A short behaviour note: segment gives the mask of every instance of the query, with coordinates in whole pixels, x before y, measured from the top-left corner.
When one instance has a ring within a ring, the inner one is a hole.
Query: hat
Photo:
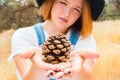
[[[97,20],[104,7],[105,1],[103,0],[89,0],[91,10],[92,20]],[[45,0],[36,0],[38,4],[38,6],[41,6],[42,4]]]

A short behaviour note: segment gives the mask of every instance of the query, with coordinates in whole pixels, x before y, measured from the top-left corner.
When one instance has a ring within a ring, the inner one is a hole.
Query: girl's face
[[[74,24],[76,20],[80,17],[82,8],[82,2],[83,4],[82,0],[55,0],[55,1],[52,7],[51,12],[51,19],[54,25],[60,28],[65,28],[65,29],[69,28],[72,24]]]

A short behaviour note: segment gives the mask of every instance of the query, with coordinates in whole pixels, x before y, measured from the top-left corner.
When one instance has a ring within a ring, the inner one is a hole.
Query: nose
[[[67,17],[71,15],[72,10],[70,8],[66,8],[64,11],[64,15]]]

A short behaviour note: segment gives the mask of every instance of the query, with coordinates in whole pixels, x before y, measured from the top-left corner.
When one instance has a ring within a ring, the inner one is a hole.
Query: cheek
[[[51,11],[53,12],[50,14],[60,15],[64,10],[63,11],[64,7],[59,4],[55,3],[57,4],[54,4]]]
[[[51,16],[53,17],[54,15],[54,17],[60,14],[61,14],[60,11],[61,10],[57,7],[53,7],[51,11]]]
[[[71,20],[71,21],[73,24],[77,21],[80,16],[74,15]]]
[[[77,19],[82,15],[78,13],[74,13],[73,16],[76,21]]]

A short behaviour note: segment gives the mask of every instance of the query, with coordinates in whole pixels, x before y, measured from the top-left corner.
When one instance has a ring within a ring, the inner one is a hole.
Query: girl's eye
[[[81,10],[76,8],[73,9],[79,13],[81,13]]]
[[[66,5],[67,5],[67,3],[62,1],[60,1],[61,4]]]

